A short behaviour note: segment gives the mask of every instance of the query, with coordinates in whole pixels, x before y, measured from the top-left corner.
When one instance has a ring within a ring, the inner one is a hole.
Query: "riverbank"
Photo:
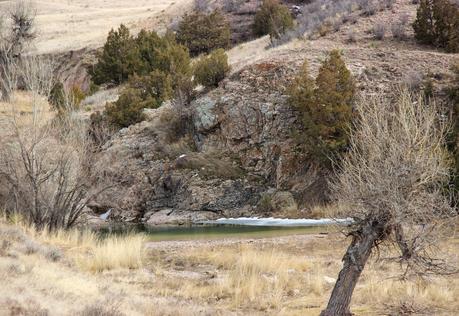
[[[341,265],[341,258],[348,244],[338,233],[294,235],[263,238],[230,238],[202,240],[150,242],[140,235],[116,236],[101,240],[91,233],[62,232],[52,235],[36,232],[29,228],[0,224],[0,276],[3,284],[0,290],[0,315],[109,315],[317,315],[326,303]],[[459,281],[458,276],[432,277],[425,281],[412,279],[402,283],[395,278],[400,272],[398,265],[384,265],[380,262],[371,264],[365,270],[356,290],[352,307],[356,315],[422,314],[437,315],[454,315],[458,309]],[[443,245],[457,258],[458,240],[453,237]]]

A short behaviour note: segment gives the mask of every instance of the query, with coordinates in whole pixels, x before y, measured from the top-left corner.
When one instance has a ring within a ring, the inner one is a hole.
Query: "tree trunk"
[[[326,309],[322,311],[321,316],[344,316],[353,315],[350,311],[350,304],[353,292],[365,265],[370,255],[375,242],[381,235],[381,231],[377,227],[373,226],[369,223],[360,231],[354,236],[352,242],[343,258],[343,267],[339,274]]]

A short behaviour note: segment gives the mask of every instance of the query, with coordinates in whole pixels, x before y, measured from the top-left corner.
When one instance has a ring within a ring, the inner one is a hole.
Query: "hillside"
[[[160,30],[165,28],[174,17],[183,13],[191,4],[192,0],[181,0],[177,1],[169,0],[134,0],[130,1],[118,0],[111,1],[97,0],[76,0],[72,1],[50,0],[44,1],[33,1],[36,13],[38,36],[36,43],[37,53],[54,53],[85,48],[97,48],[101,46],[106,38],[108,31],[124,23],[134,30],[147,27]],[[6,10],[14,1],[0,1],[0,11]]]
[[[169,104],[157,110],[149,110],[147,121],[122,130],[105,146],[95,169],[107,176],[97,187],[106,184],[107,179],[116,188],[103,193],[91,207],[99,213],[112,208],[112,217],[120,220],[148,222],[153,225],[167,223],[172,224],[223,216],[260,215],[273,215],[269,209],[282,216],[310,216],[311,209],[327,200],[326,182],[329,173],[296,150],[292,132],[302,130],[298,113],[287,104],[286,88],[303,62],[308,60],[312,73],[316,73],[321,62],[331,49],[340,49],[347,65],[355,77],[362,96],[373,94],[391,92],[403,83],[418,90],[424,80],[431,80],[439,103],[445,98],[445,89],[452,79],[450,67],[458,56],[415,44],[410,26],[406,26],[407,38],[402,41],[394,39],[390,31],[390,25],[407,16],[409,24],[414,20],[416,8],[409,0],[398,0],[392,10],[385,10],[368,17],[357,15],[355,23],[345,23],[340,30],[311,40],[295,40],[274,48],[267,48],[270,40],[266,37],[242,44],[231,49],[228,54],[232,67],[231,75],[215,89],[193,101],[189,110],[192,114],[194,134],[171,141],[169,137],[175,109]],[[377,41],[372,33],[373,26],[379,23],[387,25],[386,38]],[[351,32],[355,38],[349,42]]]
[[[459,189],[459,7],[456,0],[429,7],[427,1],[399,0],[64,0],[35,0],[37,39],[29,26],[33,24],[21,6],[2,16],[3,10],[17,1],[0,1],[0,315],[48,316],[215,315],[319,315],[323,316],[408,315],[456,316],[459,309],[459,216],[457,200]],[[421,19],[436,11],[435,26]],[[252,25],[257,13],[262,25],[256,34]],[[180,17],[193,10],[190,19]]]

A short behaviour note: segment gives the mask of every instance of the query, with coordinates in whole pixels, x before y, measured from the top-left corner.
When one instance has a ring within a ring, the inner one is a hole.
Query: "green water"
[[[294,235],[312,234],[325,233],[329,232],[332,228],[325,226],[299,227],[283,227],[261,226],[218,225],[201,225],[197,226],[177,226],[157,227],[135,226],[113,226],[102,230],[102,234],[112,234],[141,233],[145,234],[148,240],[153,241],[188,240],[218,239],[233,238],[261,238]]]

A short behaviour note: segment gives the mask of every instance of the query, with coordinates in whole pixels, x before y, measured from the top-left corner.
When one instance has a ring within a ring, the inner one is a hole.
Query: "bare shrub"
[[[36,36],[35,25],[35,10],[29,1],[23,0],[17,0],[10,8],[5,16],[0,18],[0,47],[0,99],[8,101],[12,92],[12,88],[17,82],[17,73],[15,70],[16,65],[20,60],[26,48],[33,40]]]
[[[119,304],[112,304],[115,302],[110,302],[110,304],[104,301],[105,302],[96,302],[92,304],[85,307],[82,311],[78,313],[78,316],[124,316],[124,314],[118,310],[120,308]]]
[[[353,43],[357,42],[357,38],[356,34],[354,30],[350,30],[348,33],[348,37],[347,40],[349,43]]]
[[[6,122],[9,131],[0,140],[0,176],[5,180],[0,183],[0,203],[5,206],[6,212],[10,214],[15,213],[20,214],[29,224],[33,224],[39,229],[45,229],[54,230],[60,228],[69,228],[76,223],[86,205],[92,197],[86,197],[88,166],[91,159],[91,151],[87,137],[87,126],[76,114],[70,111],[52,120],[48,107],[47,100],[53,84],[53,61],[37,57],[27,57],[15,68],[19,73],[29,97],[28,103],[31,113],[27,116],[22,116],[16,108],[13,100],[6,104],[9,112]]]
[[[206,12],[210,10],[209,0],[194,0],[194,10],[198,12]]]
[[[400,40],[402,40],[406,38],[406,34],[405,29],[406,31],[406,27],[404,24],[400,23],[396,23],[391,25],[391,32],[394,38]]]
[[[302,6],[301,10],[302,14],[297,17],[297,22],[295,28],[287,32],[278,39],[272,42],[272,46],[280,45],[289,41],[294,38],[310,37],[309,38],[315,37],[319,33],[323,35],[333,30],[337,31],[342,23],[351,23],[353,24],[357,22],[357,13],[352,13],[357,10],[361,10],[360,14],[367,15],[371,15],[380,10],[391,7],[394,1],[388,0],[383,1],[369,0],[343,0],[339,1],[331,0],[317,0],[312,2],[308,1]]]
[[[362,14],[365,16],[370,16],[376,14],[379,8],[378,6],[378,2],[371,0],[362,0],[364,1],[360,1],[360,9],[362,10]]]
[[[423,81],[423,74],[417,71],[410,71],[406,73],[402,79],[402,85],[412,92],[416,92],[419,91],[422,85]]]
[[[44,253],[45,258],[49,260],[50,261],[55,262],[59,261],[62,257],[62,253],[59,249],[55,248],[48,248]]]
[[[375,39],[379,40],[383,40],[385,36],[386,30],[385,24],[379,23],[375,25],[374,26],[372,30],[373,36],[374,34]]]
[[[243,0],[224,0],[222,6],[223,10],[228,13],[233,12],[238,10],[244,2]]]
[[[342,159],[336,179],[330,186],[335,200],[341,206],[336,215],[353,218],[353,222],[346,234],[352,237],[351,243],[343,259],[344,264],[330,298],[327,308],[321,315],[350,315],[349,306],[354,289],[371,253],[385,246],[395,251],[394,257],[385,258],[400,263],[403,268],[403,277],[413,274],[417,275],[454,273],[456,269],[447,265],[444,250],[439,248],[448,233],[448,225],[457,214],[451,204],[449,193],[445,189],[450,180],[449,156],[445,143],[448,127],[438,106],[433,102],[425,103],[422,97],[414,99],[405,88],[395,102],[382,97],[375,97],[357,102],[356,109],[358,113],[356,125],[351,134],[351,141],[348,154]]]

